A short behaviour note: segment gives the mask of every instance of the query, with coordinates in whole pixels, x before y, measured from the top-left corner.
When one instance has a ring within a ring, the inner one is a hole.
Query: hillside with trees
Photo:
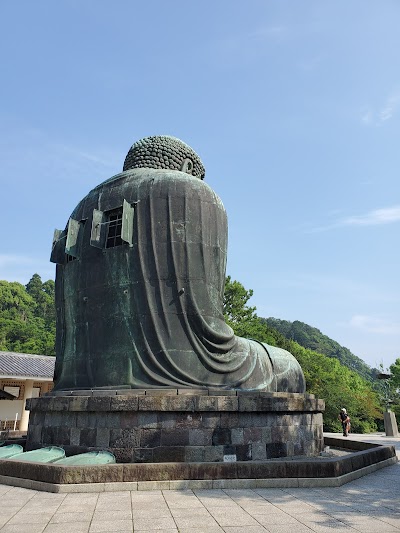
[[[238,335],[250,338],[285,349],[293,354],[299,362],[303,370],[306,380],[307,392],[324,399],[326,403],[326,408],[324,416],[324,431],[341,431],[341,426],[337,417],[341,407],[345,406],[351,416],[353,431],[363,433],[377,431],[378,423],[383,417],[380,396],[369,379],[363,376],[354,368],[347,367],[336,357],[327,355],[303,346],[294,340],[284,335],[276,328],[272,327],[270,322],[257,316],[255,307],[250,307],[246,304],[253,294],[253,290],[246,290],[242,284],[227,277],[225,287],[224,312],[226,321]],[[359,360],[368,369],[368,365]],[[358,365],[364,370],[363,365]]]
[[[350,369],[355,371],[368,380],[373,381],[376,377],[377,370],[372,368],[361,359],[353,354],[348,348],[342,346],[337,342],[325,335],[321,333],[321,331],[302,322],[298,321],[291,322],[270,317],[266,319],[261,319],[270,327],[277,330],[286,338],[296,342],[305,348],[336,359],[341,363]]]

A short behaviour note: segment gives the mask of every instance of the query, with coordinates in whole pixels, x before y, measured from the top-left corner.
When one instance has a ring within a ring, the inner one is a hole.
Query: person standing
[[[342,424],[343,432],[343,436],[348,436],[349,431],[350,419],[345,408],[342,408],[339,414],[339,417],[338,417]]]

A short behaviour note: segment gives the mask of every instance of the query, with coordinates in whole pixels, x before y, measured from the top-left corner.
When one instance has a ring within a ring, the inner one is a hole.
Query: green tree
[[[55,351],[55,326],[54,293],[51,292],[55,282],[50,281],[42,284],[40,277],[36,273],[25,288],[21,283],[14,282],[0,281],[0,349],[6,351],[54,355]]]
[[[231,277],[227,275],[225,286],[223,305],[223,310],[226,323],[233,329],[236,335],[247,338],[251,338],[263,342],[269,342],[273,340],[268,327],[264,325],[255,312],[256,308],[247,305],[253,294],[253,290],[247,290],[241,283],[236,280],[232,281]]]
[[[377,422],[382,416],[378,395],[370,382],[359,374],[358,368],[351,369],[346,366],[331,352],[340,346],[333,341],[326,343],[326,338],[316,329],[296,321],[292,329],[292,323],[276,319],[268,320],[257,317],[256,308],[248,306],[248,302],[253,294],[253,290],[246,290],[241,283],[234,281],[228,276],[226,280],[224,304],[224,311],[225,319],[237,335],[255,339],[288,350],[297,358],[303,370],[306,380],[307,391],[325,400],[326,408],[324,415],[324,428],[328,431],[341,431],[341,425],[338,419],[338,415],[341,407],[345,406],[351,416],[353,431],[364,433],[377,430]],[[307,348],[292,339],[295,335],[305,343],[312,343],[314,349]],[[315,351],[315,347],[324,347],[325,343],[325,348],[330,349],[329,356]],[[279,330],[273,327],[277,322],[279,326]],[[363,370],[363,365],[353,365]]]
[[[392,375],[391,381],[392,381],[393,386],[395,389],[400,391],[400,358],[397,358],[394,363],[390,366],[390,371]]]
[[[26,291],[34,300],[35,304],[33,312],[36,317],[43,318],[47,327],[51,328],[51,327],[55,321],[55,284],[53,280],[49,280],[43,283],[40,276],[38,274],[34,274],[26,286]]]

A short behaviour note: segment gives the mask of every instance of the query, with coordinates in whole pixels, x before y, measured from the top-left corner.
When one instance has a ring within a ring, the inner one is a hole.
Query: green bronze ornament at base
[[[251,340],[237,337],[225,322],[222,310],[227,254],[227,216],[221,200],[203,180],[205,171],[200,159],[191,148],[178,139],[167,136],[156,136],[143,139],[132,146],[125,160],[124,171],[94,188],[75,208],[64,230],[55,232],[51,261],[57,262],[56,281],[57,332],[56,346],[55,391],[89,389],[212,388],[276,392],[305,392],[305,379],[297,360],[287,351]]]

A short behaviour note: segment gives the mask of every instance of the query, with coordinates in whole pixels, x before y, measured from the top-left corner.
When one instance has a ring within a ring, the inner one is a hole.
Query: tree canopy
[[[54,281],[49,280],[43,283],[39,275],[35,273],[26,286],[16,282],[0,281],[0,350],[27,353],[50,355],[55,355],[55,315],[54,292]]]
[[[242,284],[227,277],[225,289],[225,296],[224,309],[226,321],[233,329],[237,335],[258,340],[290,351],[300,363],[306,379],[307,392],[324,399],[326,403],[326,409],[324,415],[324,428],[328,431],[340,431],[341,427],[338,415],[341,408],[345,406],[351,417],[353,431],[362,433],[377,430],[377,420],[382,419],[382,409],[378,395],[370,381],[360,374],[359,368],[350,368],[341,362],[339,356],[331,352],[329,356],[301,345],[293,337],[290,333],[290,322],[264,319],[257,316],[255,307],[251,307],[247,305],[254,291],[245,289]],[[298,333],[304,332],[301,340],[306,343],[309,329],[320,341],[319,346],[329,345],[328,338],[324,336],[317,329],[298,322],[296,324]],[[281,327],[277,328],[273,327],[277,322]],[[317,337],[317,331],[322,338]],[[370,368],[364,362],[365,368]],[[362,365],[357,365],[363,370]],[[337,348],[333,343],[332,347]]]

